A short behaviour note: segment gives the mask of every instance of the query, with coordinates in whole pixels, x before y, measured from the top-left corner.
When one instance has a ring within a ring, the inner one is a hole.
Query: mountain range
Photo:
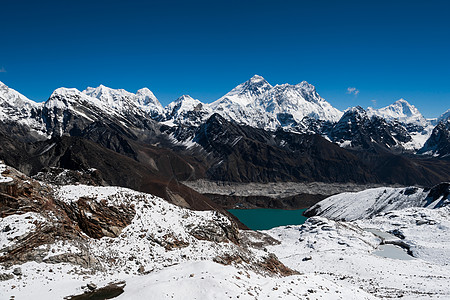
[[[448,110],[436,119],[428,120],[412,105],[403,99],[381,109],[353,107],[343,112],[335,108],[318,94],[314,86],[304,81],[295,85],[284,84],[272,86],[263,77],[256,75],[212,103],[204,103],[185,94],[164,108],[153,93],[145,87],[132,94],[122,89],[112,89],[102,85],[82,91],[71,88],[60,88],[54,91],[47,101],[38,104],[0,82],[0,156],[9,164],[32,176],[44,168],[57,167],[85,170],[92,168],[99,169],[106,182],[156,194],[172,201],[179,195],[180,180],[206,179],[241,182],[300,181],[375,183],[433,185],[448,179],[450,143]],[[187,200],[195,206],[206,207],[211,204],[197,205],[203,201]]]

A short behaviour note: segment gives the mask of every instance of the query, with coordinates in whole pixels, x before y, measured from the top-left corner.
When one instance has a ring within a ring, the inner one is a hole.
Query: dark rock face
[[[215,215],[215,222],[208,225],[200,225],[193,228],[190,233],[191,235],[200,240],[204,240],[218,242],[225,242],[230,241],[236,244],[239,244],[240,238],[239,232],[237,227],[231,222],[231,226],[224,217],[217,213]]]
[[[367,137],[361,132],[354,136],[365,137],[359,141],[369,149],[347,150],[329,142],[317,134],[298,134],[282,131],[271,132],[240,125],[226,120],[216,113],[196,131],[194,141],[201,145],[207,154],[209,168],[205,176],[211,180],[243,182],[309,181],[336,182],[377,183],[396,183],[408,185],[418,184],[428,186],[449,180],[449,174],[445,169],[450,167],[450,162],[446,160],[424,159],[412,155],[396,154],[380,144],[364,142]],[[380,141],[389,140],[387,135],[383,139],[383,131],[379,132]],[[381,120],[372,117],[371,126]],[[372,131],[378,131],[377,127],[373,127]],[[382,121],[383,126],[387,125]]]
[[[440,121],[433,130],[432,134],[421,149],[418,152],[418,154],[427,154],[436,155],[441,157],[450,156],[450,121]]]
[[[0,217],[5,217],[11,215],[33,212],[53,220],[53,223],[46,222],[34,221],[35,229],[29,233],[22,237],[11,246],[6,249],[1,249],[6,253],[0,259],[0,263],[19,263],[34,260],[38,262],[42,262],[45,256],[45,249],[39,249],[39,246],[53,243],[58,240],[83,241],[84,238],[78,225],[70,216],[64,208],[64,204],[54,199],[52,190],[16,171],[11,169],[7,175],[13,178],[13,181],[0,184]],[[61,262],[69,262],[78,264],[85,267],[95,265],[97,260],[90,256],[87,250],[82,247],[82,253],[72,256],[65,255],[52,258],[52,262],[56,263]],[[110,223],[116,223],[112,219]]]
[[[402,148],[399,142],[405,143],[406,142],[411,141],[411,137],[406,129],[402,125],[397,122],[387,122],[382,118],[375,116],[369,118],[364,110],[360,107],[355,107],[354,109],[346,111],[339,121],[332,128],[329,132],[328,135],[332,141],[339,142],[349,141],[350,143],[349,147],[353,149],[360,149],[369,150],[376,146],[387,149],[396,150],[396,149],[401,150]]]
[[[437,207],[441,207],[445,206],[450,205],[450,184],[449,182],[445,182],[437,185],[431,188],[427,197],[427,206],[439,199],[441,200],[434,206]]]
[[[63,203],[59,203],[70,218],[76,222],[81,230],[90,237],[98,239],[105,236],[112,237],[117,237],[123,228],[130,224],[135,215],[135,211],[133,207],[127,207],[123,205],[119,206],[120,207],[107,205],[106,201],[99,203],[90,199],[84,198],[80,198],[77,202],[73,202],[69,205]]]
[[[226,120],[216,113],[204,124],[200,127],[194,140],[215,157],[215,161],[209,169],[207,175],[209,179],[215,180],[245,182],[296,181],[332,181],[343,182],[347,181],[366,182],[372,177],[365,171],[363,165],[350,153],[316,135],[302,135],[278,131],[274,133],[246,126],[241,126]]]
[[[41,181],[48,183],[59,185],[76,184],[82,184],[96,186],[101,186],[106,184],[102,178],[101,174],[98,170],[94,169],[89,169],[86,171],[80,171],[70,170],[61,168],[51,167],[47,167],[49,168],[44,168],[37,174],[33,178],[33,179]]]

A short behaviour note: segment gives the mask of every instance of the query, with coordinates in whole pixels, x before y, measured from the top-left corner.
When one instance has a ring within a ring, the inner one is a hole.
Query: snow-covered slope
[[[409,133],[411,137],[411,141],[403,144],[403,148],[411,150],[417,150],[423,147],[426,141],[431,135],[433,128],[433,124],[429,120],[425,119],[418,109],[403,99],[400,99],[390,105],[379,109],[368,108],[367,111],[368,116],[377,116],[383,118],[389,122],[397,122],[403,125]]]
[[[314,86],[304,81],[295,85],[284,84],[282,85],[277,85],[267,92],[263,99],[259,100],[258,104],[264,108],[266,112],[270,113],[276,116],[279,114],[286,113],[291,114],[296,121],[299,122],[305,117],[334,122],[337,122],[342,115],[342,112],[333,107],[318,94]]]
[[[44,123],[41,118],[41,105],[29,99],[15,90],[8,87],[4,83],[0,82],[0,121],[5,122],[15,122],[28,127],[39,135],[46,136]]]
[[[235,297],[243,299],[270,298],[297,299],[307,297],[311,299],[331,298],[340,299],[374,299],[370,295],[356,287],[343,287],[337,283],[333,283],[319,275],[309,274],[300,275],[282,265],[274,255],[267,252],[264,245],[277,243],[275,239],[256,233],[244,233],[245,239],[229,219],[219,213],[211,211],[194,211],[178,207],[154,196],[123,188],[76,185],[55,186],[39,183],[8,167],[0,164],[1,175],[12,180],[0,183],[0,191],[14,193],[18,203],[5,203],[5,209],[0,221],[0,298],[26,299],[38,295],[50,299],[58,299],[108,286],[120,287],[123,293],[121,299],[149,298],[200,299],[227,299]]]
[[[396,120],[402,123],[409,124],[417,125],[425,127],[428,125],[428,121],[424,118],[417,108],[409,103],[404,99],[400,99],[390,105],[379,109],[374,109],[370,106],[367,110],[368,116],[376,115],[382,117],[387,120],[390,121]]]
[[[450,118],[450,109],[449,109],[437,118],[437,122],[439,122],[444,121],[444,122],[449,120]]]
[[[159,101],[149,89],[145,88],[138,90],[136,94],[134,94],[122,89],[112,89],[101,85],[96,88],[89,87],[82,92],[89,96],[96,98],[116,110],[123,112],[129,110],[135,111],[142,110],[153,116],[163,115],[163,108]]]
[[[179,124],[191,126],[198,126],[212,114],[212,111],[208,104],[204,104],[198,100],[193,98],[188,95],[183,95],[176,100],[165,107],[166,120],[167,120],[166,124]]]
[[[211,104],[203,104],[204,113],[199,117],[198,124],[205,121],[212,113],[218,113],[227,119],[242,124],[263,129],[274,130],[279,127],[288,128],[299,125],[305,117],[321,120],[335,122],[339,119],[342,113],[327,102],[318,94],[314,86],[304,81],[296,85],[291,85],[287,84],[272,86],[261,76],[255,75],[250,79],[234,88],[228,93]],[[177,124],[192,123],[192,116],[189,116],[187,123],[184,121],[183,114],[173,114],[172,118]],[[168,116],[174,108],[180,100],[178,100],[166,108]]]
[[[260,99],[264,97],[265,93],[272,89],[272,87],[263,77],[258,75],[254,75],[254,76],[244,83],[240,84],[225,95],[217,100],[211,104],[211,108],[215,110],[220,106],[225,106],[229,104],[234,103],[244,107],[254,103],[256,99]]]
[[[416,153],[420,154],[429,155],[440,157],[446,157],[450,155],[450,119],[445,120],[443,117],[443,120],[438,123],[433,130],[431,135],[420,150]]]
[[[308,209],[305,214],[311,216],[321,216],[329,219],[350,221],[360,219],[369,218],[383,212],[412,207],[419,207],[438,208],[450,204],[450,183],[442,183],[430,189],[414,187],[400,188],[392,188],[386,187],[376,188],[354,193],[342,193],[325,199]]]
[[[297,270],[312,270],[316,273],[337,284],[347,287],[357,286],[378,298],[425,299],[450,299],[450,258],[448,254],[450,250],[450,207],[434,209],[417,207],[383,213],[377,217],[350,222],[334,221],[321,217],[311,217],[302,226],[288,226],[276,228],[265,232],[282,242],[278,245],[268,246],[268,250],[274,252],[285,265]]]

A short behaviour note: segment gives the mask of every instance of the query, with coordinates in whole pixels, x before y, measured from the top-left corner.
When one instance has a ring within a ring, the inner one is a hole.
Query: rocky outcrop
[[[418,152],[418,154],[424,154],[442,157],[450,156],[450,120],[449,120],[439,122],[433,130],[431,135],[422,148]]]
[[[63,203],[59,203],[67,214],[71,220],[75,221],[82,232],[93,238],[100,238],[105,236],[112,237],[118,237],[123,228],[130,224],[135,215],[135,211],[133,206],[128,207],[124,205],[116,206],[107,205],[106,201],[98,202],[88,198],[82,197],[76,202],[72,202],[69,204]]]
[[[0,183],[0,217],[27,215],[23,220],[27,223],[31,223],[32,230],[22,235],[11,238],[12,244],[0,250],[4,255],[0,256],[0,262],[8,264],[21,263],[31,260],[50,263],[67,262],[85,267],[89,266],[99,268],[98,259],[89,253],[85,234],[90,237],[97,238],[105,236],[115,237],[119,235],[122,229],[130,223],[134,216],[134,207],[117,207],[109,206],[104,203],[96,203],[83,198],[76,202],[69,205],[54,198],[52,188],[28,177],[12,168],[7,168],[3,175],[12,178],[12,181]],[[68,241],[79,245],[80,253],[76,254],[64,254],[47,257],[49,244]],[[13,232],[20,231],[20,226],[26,225],[18,225],[8,226],[0,230]],[[32,217],[38,215],[37,219]]]
[[[103,179],[101,173],[96,169],[89,169],[85,171],[75,170],[70,170],[61,168],[53,167],[46,167],[41,170],[38,174],[32,176],[33,179],[44,182],[58,185],[75,184],[81,184],[92,185],[97,186],[106,185],[106,183]]]

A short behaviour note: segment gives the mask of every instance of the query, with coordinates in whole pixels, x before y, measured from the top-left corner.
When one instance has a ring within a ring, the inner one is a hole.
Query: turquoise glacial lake
[[[293,210],[271,209],[230,209],[228,211],[238,218],[238,219],[248,227],[253,230],[265,230],[280,226],[291,225],[299,225],[304,223],[307,218],[302,215],[306,209]]]

